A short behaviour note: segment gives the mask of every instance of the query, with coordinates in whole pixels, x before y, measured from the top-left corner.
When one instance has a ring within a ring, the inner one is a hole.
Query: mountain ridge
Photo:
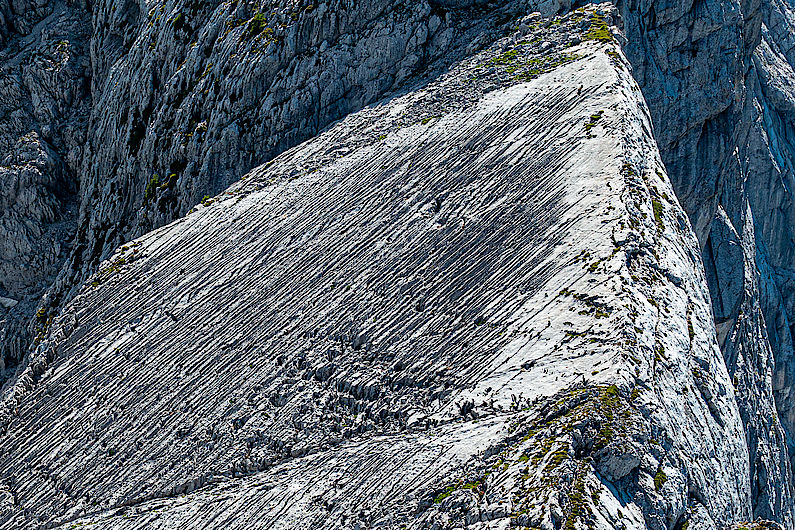
[[[792,8],[785,2],[635,2],[580,6],[565,2],[439,2],[406,4],[362,1],[349,20],[343,4],[283,2],[270,11],[244,4],[101,2],[92,6],[91,74],[67,76],[66,85],[82,91],[88,78],[96,105],[87,126],[93,135],[80,156],[74,131],[55,141],[41,124],[71,118],[2,116],[4,131],[40,124],[4,170],[18,179],[44,179],[37,202],[16,201],[17,216],[34,213],[41,233],[62,246],[71,219],[77,238],[69,250],[3,253],[7,271],[44,253],[60,273],[38,272],[38,288],[17,282],[4,322],[3,432],[4,525],[97,524],[113,529],[186,524],[253,524],[240,504],[263,489],[235,475],[312,467],[312,453],[335,459],[351,443],[383,447],[372,434],[428,441],[436,428],[444,430],[461,458],[440,463],[435,479],[421,482],[406,468],[411,495],[399,503],[369,486],[383,506],[362,516],[328,489],[318,502],[257,523],[265,527],[304,525],[500,528],[512,524],[550,528],[713,528],[766,519],[793,526],[790,385],[788,178],[787,49]],[[15,4],[0,5],[6,25],[2,43],[45,40],[41,19],[84,28],[80,3],[45,4],[18,18]],[[258,82],[281,69],[291,79],[368,78],[374,88],[336,104],[277,75],[269,93]],[[170,421],[165,404],[214,381],[229,388],[199,393],[205,412],[183,409]],[[455,244],[413,236],[396,245],[386,233],[427,225],[428,233],[460,234]],[[224,504],[238,519],[219,523],[207,498],[225,483],[231,489]],[[356,261],[361,254],[372,267],[399,250],[418,270],[390,277],[404,266],[400,260],[376,273]],[[381,307],[395,328],[379,340],[363,300]],[[250,396],[235,395],[249,369],[274,375]],[[65,174],[82,173],[66,198],[51,195]],[[257,343],[274,349],[249,367],[227,372],[255,353]],[[363,32],[352,39],[319,40],[347,24]],[[317,445],[347,421],[339,449]],[[264,332],[271,321],[281,323],[292,345]],[[117,401],[116,391],[137,388],[139,404]],[[447,354],[454,366],[409,368]],[[243,403],[236,417],[221,412],[229,395]],[[437,335],[463,335],[465,356]],[[361,480],[379,482],[380,470],[370,460]],[[527,262],[503,253],[514,240],[516,253],[539,252]],[[275,108],[289,109],[276,129],[267,129]],[[294,276],[303,262],[325,267],[308,276]],[[284,101],[265,104],[252,121],[251,101],[272,102],[279,92]],[[115,447],[127,436],[143,445],[131,452]],[[311,319],[309,307],[282,321],[309,300],[322,305]],[[164,349],[168,346],[191,355],[176,363]],[[431,313],[439,303],[449,312],[447,325]],[[206,361],[216,374],[203,382],[198,366]],[[446,252],[450,255],[425,271],[423,261]],[[269,162],[233,184],[258,158]],[[457,432],[478,432],[470,449]],[[41,306],[34,307],[43,286],[53,282]],[[158,497],[167,503],[162,521],[156,517]],[[368,230],[377,237],[347,248]],[[487,278],[500,287],[487,292],[478,282]],[[148,373],[150,387],[128,386]],[[67,403],[95,403],[93,413]],[[414,332],[423,356],[412,357]],[[276,493],[290,485],[270,477]],[[458,306],[473,296],[484,306]],[[12,63],[31,53],[23,44]],[[313,104],[328,114],[309,118]],[[79,186],[80,214],[71,210]],[[526,218],[529,232],[509,220]],[[520,276],[536,262],[535,278]],[[330,308],[351,316],[337,322]],[[88,465],[98,476],[73,471]],[[195,460],[209,447],[212,460]],[[314,121],[290,128],[290,119]],[[321,55],[305,55],[312,42]]]

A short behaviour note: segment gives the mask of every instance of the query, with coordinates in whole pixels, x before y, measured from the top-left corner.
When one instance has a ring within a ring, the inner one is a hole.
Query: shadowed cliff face
[[[91,103],[88,49],[91,32],[88,13],[78,5],[68,2],[12,2],[0,4],[0,180],[0,299],[0,376],[4,379],[28,350],[33,337],[27,327],[40,302],[41,295],[50,285],[70,253],[70,243],[74,237],[82,159],[86,142],[86,126]]]
[[[794,391],[795,379],[795,356],[792,345],[792,317],[795,313],[795,292],[793,284],[795,241],[793,230],[795,219],[792,191],[795,150],[792,141],[795,124],[793,78],[793,65],[795,61],[794,39],[791,29],[795,14],[788,3],[775,1],[764,6],[763,39],[754,56],[756,78],[753,128],[749,144],[747,163],[749,201],[755,214],[759,245],[758,251],[765,268],[766,291],[763,301],[770,341],[776,358],[775,382],[781,419],[791,433],[795,431]]]
[[[789,235],[790,195],[786,190],[786,173],[793,160],[781,125],[787,121],[786,97],[773,97],[779,108],[770,103],[769,79],[777,86],[791,78],[783,68],[770,68],[763,59],[771,55],[769,40],[791,51],[791,16],[786,2],[626,2],[620,3],[628,40],[625,47],[655,122],[655,135],[678,197],[691,219],[702,249],[702,257],[709,284],[718,339],[738,393],[738,402],[745,424],[750,453],[755,515],[793,523],[791,473],[785,440],[769,426],[777,424],[779,411],[784,427],[791,432],[795,424],[791,413],[792,341],[788,324],[791,300],[788,276],[793,242]],[[779,35],[772,36],[769,27],[774,26]]]
[[[751,98],[747,85],[752,53],[759,41],[761,23],[760,0],[674,2],[647,0],[619,2],[628,39],[625,48],[633,64],[633,74],[641,86],[655,121],[655,136],[671,173],[679,198],[692,220],[701,245],[705,247],[723,188],[734,190],[736,182],[730,175],[740,170],[734,147],[744,144],[752,122],[743,120],[746,102]],[[739,203],[730,209],[733,220],[744,211]]]

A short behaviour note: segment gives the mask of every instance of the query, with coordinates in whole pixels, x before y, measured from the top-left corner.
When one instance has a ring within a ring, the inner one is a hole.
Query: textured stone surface
[[[788,321],[786,268],[791,265],[788,211],[790,200],[786,178],[779,169],[791,165],[792,155],[776,139],[786,137],[780,126],[788,96],[773,97],[781,109],[772,108],[766,85],[785,86],[793,79],[786,71],[788,61],[772,61],[770,47],[791,50],[792,18],[787,2],[753,0],[726,2],[642,2],[625,4],[622,10],[628,41],[625,46],[655,121],[655,135],[676,193],[692,222],[700,242],[710,290],[717,334],[732,378],[738,388],[738,404],[744,419],[751,457],[755,515],[793,524],[793,492],[791,467],[786,461],[788,443],[779,427],[778,410],[786,430],[793,429],[790,410],[792,341]]]
[[[790,434],[795,430],[795,412],[793,408],[793,385],[795,381],[795,356],[793,352],[791,319],[795,308],[795,293],[792,282],[794,238],[792,233],[793,203],[791,194],[795,151],[787,139],[793,130],[793,73],[792,66],[795,62],[791,25],[795,16],[791,7],[786,2],[772,2],[764,8],[763,40],[753,57],[757,76],[754,122],[748,150],[748,200],[753,210],[757,233],[757,250],[765,271],[762,302],[770,340],[776,361],[774,378],[777,402],[781,419]]]
[[[70,171],[48,171],[41,181],[41,199],[68,224],[50,228],[41,208],[21,210],[17,224],[10,220],[5,232],[20,245],[33,236],[18,223],[33,224],[47,241],[28,245],[26,253],[12,252],[5,258],[10,271],[21,261],[35,270],[35,287],[26,287],[24,295],[31,299],[6,318],[0,360],[15,367],[38,327],[32,323],[28,332],[20,333],[32,316],[44,289],[53,282],[52,268],[63,270],[44,304],[44,313],[57,308],[118,245],[185,214],[206,195],[214,196],[257,165],[319,132],[328,124],[401,87],[418,76],[433,76],[465,52],[477,49],[498,36],[512,13],[541,9],[546,15],[569,7],[567,1],[517,1],[494,7],[475,1],[445,3],[368,0],[354,4],[345,1],[315,3],[282,0],[258,5],[234,2],[161,1],[144,4],[131,0],[106,0],[87,7],[75,2],[15,2],[0,9],[12,23],[6,27],[8,65],[18,78],[3,91],[11,123],[2,135],[9,143],[26,134],[35,134]],[[65,267],[61,250],[70,243],[73,248]],[[54,196],[50,182],[67,198]],[[18,118],[29,108],[37,115]]]
[[[20,2],[0,3],[0,106],[0,296],[13,300],[16,304],[0,307],[0,369],[2,377],[22,359],[32,339],[28,324],[39,303],[42,294],[51,284],[68,255],[75,230],[79,169],[90,102],[88,90],[88,42],[90,34],[86,15],[80,8],[63,2],[39,2],[35,4]]]
[[[793,10],[785,0],[626,1],[548,19],[573,7],[567,0],[277,1],[264,3],[106,0],[95,2],[0,1],[0,358],[3,362],[0,527],[91,524],[111,528],[185,527],[506,528],[513,524],[544,528],[735,528],[794,527],[792,473],[787,446],[793,447],[792,248]]]
[[[714,331],[697,242],[665,176],[644,103],[616,44],[586,39],[579,27],[602,27],[598,17],[579,13],[546,30],[536,25],[524,38],[510,37],[459,64],[436,82],[352,115],[327,132],[276,159],[185,218],[120,248],[58,317],[26,369],[6,391],[2,467],[10,492],[4,520],[17,525],[104,521],[105,526],[179,526],[199,516],[217,524],[247,527],[251,522],[233,515],[256,501],[265,515],[262,526],[365,527],[384,519],[414,527],[506,525],[516,516],[529,525],[552,529],[564,521],[604,528],[668,528],[686,519],[686,509],[700,506],[722,523],[751,518],[751,485],[742,421]],[[353,449],[387,455],[365,464],[371,504],[358,500],[363,481],[341,481],[339,495],[322,463]],[[195,489],[219,481],[231,489],[223,502],[210,505]],[[400,476],[408,497],[393,494],[392,459],[411,460]],[[193,504],[165,500],[158,521],[151,521],[152,500],[187,493]],[[276,508],[295,487],[314,500]],[[273,484],[273,495],[258,495],[257,477]],[[422,461],[434,463],[418,483]],[[438,447],[455,448],[439,460]]]

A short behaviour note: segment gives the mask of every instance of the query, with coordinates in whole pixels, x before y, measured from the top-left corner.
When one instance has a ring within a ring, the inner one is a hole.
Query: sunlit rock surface
[[[228,2],[140,2],[109,0],[95,4],[15,2],[0,4],[7,98],[0,103],[3,146],[0,303],[4,386],[0,414],[0,528],[451,528],[636,529],[792,528],[791,379],[789,199],[792,13],[787,2],[712,1],[678,4],[650,1],[577,7],[566,1],[278,2],[258,6]],[[45,59],[53,41],[61,62]]]
[[[186,493],[193,503],[167,501],[159,522],[179,526],[198,517],[244,528],[252,495],[277,527],[366,525],[385,518],[416,527],[450,524],[521,524],[553,528],[562,522],[609,528],[666,528],[687,519],[686,511],[700,504],[720,524],[752,516],[743,426],[714,331],[698,245],[664,172],[642,97],[602,15],[589,10],[558,20],[550,32],[531,17],[524,30],[457,64],[439,79],[353,114],[313,140],[292,149],[181,220],[118,249],[60,315],[5,398],[3,470],[14,500],[5,507],[8,522],[67,523],[93,512],[108,525],[152,525],[153,502]],[[334,478],[332,462],[361,468],[354,481]],[[223,503],[207,503],[207,493],[192,491],[207,485],[225,490]],[[278,508],[297,487],[303,500]],[[264,481],[273,495],[258,495]]]

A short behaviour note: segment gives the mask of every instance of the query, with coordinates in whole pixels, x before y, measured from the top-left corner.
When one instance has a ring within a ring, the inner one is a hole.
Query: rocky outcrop
[[[342,528],[390,523],[418,528],[522,524],[535,527],[672,528],[696,514],[713,526],[753,518],[748,449],[733,386],[717,342],[696,238],[665,174],[644,102],[608,27],[611,11],[579,11],[551,23],[536,16],[510,22],[515,32],[455,64],[444,76],[356,113],[253,173],[185,218],[117,249],[55,321],[26,368],[4,394],[2,472],[10,493],[2,515],[9,526],[97,523],[113,528],[184,524],[198,515],[170,498],[187,492],[206,521],[239,528],[248,525],[242,513],[258,502],[267,526]],[[195,488],[231,486],[223,502],[210,505]],[[327,473],[326,460],[353,466],[355,479]],[[294,487],[308,500],[277,509]],[[260,497],[256,480],[267,483],[274,494]],[[161,519],[150,519],[157,498]]]
[[[787,19],[788,8],[785,2],[689,2],[667,5],[661,2],[629,3],[622,10],[628,41],[625,47],[655,122],[655,136],[678,197],[689,216],[700,242],[711,295],[716,329],[728,368],[738,390],[738,404],[744,419],[750,453],[755,516],[793,524],[793,488],[786,439],[794,424],[786,418],[792,402],[789,398],[791,345],[786,287],[779,270],[791,263],[786,215],[780,213],[791,201],[778,168],[792,159],[790,153],[779,153],[776,138],[786,137],[776,130],[781,119],[766,100],[765,78],[785,83],[788,76],[765,65],[762,58],[770,55],[768,41],[787,48],[792,25]],[[770,36],[769,26],[776,27],[780,35]],[[778,426],[781,412],[784,431]]]
[[[0,519],[9,529],[91,523],[110,528],[209,526],[500,528],[513,524],[544,528],[715,528],[795,524],[791,463],[793,357],[790,218],[792,11],[783,0],[626,1],[582,9],[565,0],[487,2],[478,0],[279,2],[23,2],[0,3],[2,58],[0,233],[0,357],[3,363]]]

